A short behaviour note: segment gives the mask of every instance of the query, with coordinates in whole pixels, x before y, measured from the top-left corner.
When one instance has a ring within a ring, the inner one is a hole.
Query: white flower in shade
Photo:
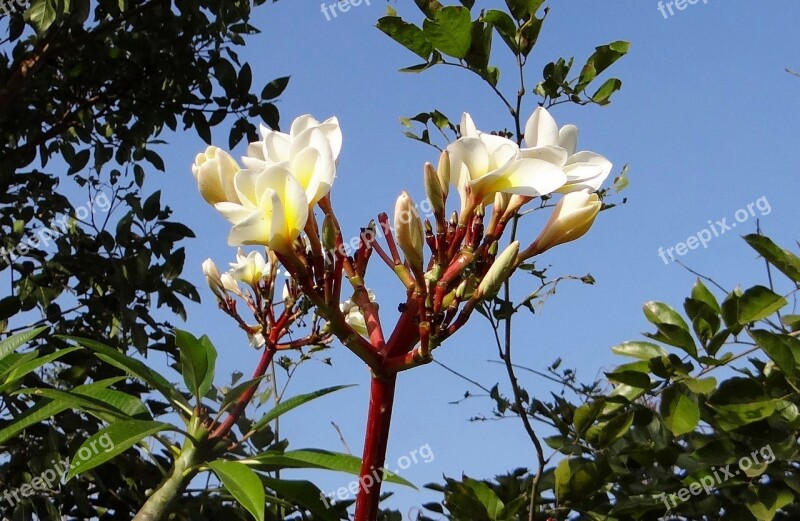
[[[262,333],[259,332],[254,334],[248,333],[249,346],[255,349],[260,349],[266,345],[266,341]]]
[[[496,192],[516,194],[531,197],[549,194],[561,187],[567,179],[560,167],[544,159],[522,157],[518,145],[506,138],[474,130],[474,124],[467,113],[462,120],[462,137],[447,147],[450,160],[450,176],[462,198],[462,210],[466,207],[468,198],[472,198],[474,204],[491,203]]]
[[[271,271],[271,266],[259,252],[253,251],[246,255],[240,247],[237,253],[237,262],[229,264],[233,270],[229,271],[235,280],[253,287],[257,286],[260,281],[268,277]]]
[[[287,253],[292,251],[292,243],[301,233],[307,221],[309,212],[308,201],[302,187],[283,164],[275,164],[261,171],[241,170],[236,174],[234,181],[235,187],[240,203],[222,202],[215,205],[216,209],[234,225],[229,236],[229,245],[263,245],[279,253]]]
[[[345,317],[345,320],[350,327],[359,334],[366,337],[368,333],[365,317],[358,306],[351,300],[349,299],[340,304],[340,309]],[[368,289],[369,298],[371,302],[375,302],[376,298],[374,293]]]
[[[567,178],[566,183],[556,191],[563,193],[584,190],[597,191],[610,173],[612,168],[612,163],[602,156],[593,152],[585,151],[577,151],[578,131],[576,125],[565,125],[559,129],[555,120],[545,108],[539,106],[527,121],[525,129],[525,141],[528,147],[520,150],[523,157],[542,159],[562,168]]]
[[[234,176],[241,168],[231,156],[217,147],[210,146],[202,153],[197,155],[192,168],[193,174],[198,184],[199,191],[204,199],[211,205],[225,201],[238,202],[234,186]]]
[[[321,123],[312,117],[307,115],[296,118],[293,123],[289,134],[274,131],[261,125],[262,140],[249,145],[247,155],[242,160],[246,168],[257,172],[277,163],[284,164],[304,189],[309,205],[314,205],[329,192],[335,177],[336,167],[342,144],[342,135],[337,118],[333,117]]]

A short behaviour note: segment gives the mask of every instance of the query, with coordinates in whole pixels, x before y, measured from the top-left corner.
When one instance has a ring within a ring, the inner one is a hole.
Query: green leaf
[[[517,20],[526,20],[533,16],[544,2],[544,0],[504,0],[511,13]]]
[[[586,431],[587,428],[592,425],[602,412],[605,404],[605,400],[600,399],[587,402],[576,409],[573,418],[573,422],[576,432],[579,436]]]
[[[139,360],[135,360],[112,348],[94,340],[71,336],[60,336],[73,341],[80,345],[94,351],[96,356],[107,363],[124,371],[129,374],[142,380],[158,391],[176,407],[191,415],[192,410],[185,397],[178,392],[163,376],[151,369]]]
[[[106,421],[113,421],[117,419],[130,419],[128,415],[118,409],[113,405],[105,403],[102,399],[83,394],[88,390],[76,388],[71,392],[63,391],[57,389],[47,388],[24,388],[11,393],[12,395],[21,394],[27,394],[33,396],[39,396],[60,401],[68,405],[68,407],[80,410],[94,415]]]
[[[610,103],[610,98],[613,94],[621,89],[622,85],[622,81],[616,78],[610,78],[603,83],[591,97],[592,101],[602,106],[606,105]]]
[[[70,405],[64,402],[48,400],[42,400],[16,418],[8,425],[0,430],[0,445],[15,437],[21,432],[32,425],[36,425],[71,407]]]
[[[187,387],[199,401],[208,393],[213,383],[217,353],[209,338],[205,335],[199,339],[186,331],[175,329],[175,343],[180,348],[182,373]]]
[[[313,449],[303,449],[294,451],[286,452],[267,451],[241,463],[249,464],[252,460],[260,466],[264,466],[270,469],[297,468],[314,468],[348,473],[356,476],[360,475],[361,459],[355,456],[339,453]],[[386,469],[384,473],[384,481],[406,486],[417,489],[412,483]]]
[[[512,52],[517,53],[518,49],[516,34],[517,34],[517,26],[513,19],[505,12],[498,10],[491,9],[484,12],[482,20],[494,27],[494,28]]]
[[[423,59],[428,60],[433,50],[433,46],[426,38],[425,34],[422,29],[415,25],[404,21],[400,18],[396,16],[387,16],[379,19],[377,25],[378,29],[406,48],[419,56]]]
[[[154,434],[172,428],[169,424],[158,422],[135,420],[131,419],[114,423],[96,433],[86,440],[77,451],[71,462],[70,469],[66,478],[68,482],[73,477],[105,463],[141,441],[145,438]]]
[[[271,100],[277,98],[286,88],[290,80],[290,75],[285,77],[277,78],[269,83],[265,86],[261,93],[261,98],[264,100]]]
[[[474,493],[475,496],[484,508],[489,517],[492,521],[496,521],[502,513],[505,506],[495,492],[485,483],[468,477],[464,479],[463,484]]]
[[[654,339],[682,349],[695,358],[697,357],[697,349],[688,327],[688,326],[681,316],[672,308],[665,304],[650,301],[644,305],[644,311],[646,318],[658,328],[659,334],[655,335],[648,334],[647,336]]]
[[[31,24],[39,35],[44,34],[55,21],[59,15],[64,13],[64,0],[33,0],[24,14],[24,19]]]
[[[744,237],[745,241],[765,259],[788,277],[795,282],[800,282],[800,258],[788,250],[782,249],[767,237],[756,234],[751,234]]]
[[[687,386],[686,387],[694,393],[699,394],[707,395],[713,392],[717,386],[717,380],[713,377],[708,377],[702,379],[688,378],[680,382]]]
[[[293,397],[280,403],[274,408],[265,414],[250,430],[258,430],[280,416],[291,410],[315,399],[339,390],[355,386],[353,385],[340,385],[319,390],[309,393]]]
[[[660,412],[663,418],[664,424],[676,437],[693,431],[699,423],[700,417],[700,410],[697,401],[696,396],[688,393],[682,386],[676,385],[672,385],[663,392],[661,397]]]
[[[718,414],[715,419],[720,428],[727,431],[733,430],[745,425],[763,420],[772,416],[775,412],[778,404],[778,400],[766,400],[747,403],[719,404],[709,404]]]
[[[763,286],[758,285],[750,288],[740,295],[732,294],[723,302],[722,309],[724,319],[728,325],[746,326],[750,323],[759,321],[770,316],[788,304],[786,299]]]
[[[748,492],[746,500],[746,504],[749,511],[760,521],[772,521],[779,510],[784,507],[793,503],[795,499],[795,495],[792,491],[785,487],[777,487],[772,484],[767,486],[760,486],[751,488]]]
[[[693,287],[691,295],[693,299],[703,302],[706,304],[718,314],[722,311],[717,300],[713,294],[702,282],[698,277]]]
[[[444,54],[460,59],[465,58],[470,48],[471,42],[471,19],[469,10],[460,6],[449,6],[436,11],[434,20],[426,19],[423,23],[423,31],[426,38],[435,48]]]
[[[635,341],[633,342],[625,342],[616,346],[612,347],[612,352],[618,355],[636,358],[642,360],[649,360],[656,357],[666,356],[667,352],[660,346],[656,344],[645,342]]]
[[[33,407],[25,411],[8,425],[0,430],[0,444],[4,443],[26,429],[30,426],[38,424],[51,418],[57,414],[71,407],[71,404],[66,401],[60,400],[49,400],[45,399],[36,403]],[[98,382],[91,384],[87,384],[75,387],[72,392],[80,393],[88,388],[100,387],[108,381]]]
[[[225,487],[239,503],[259,521],[264,521],[264,510],[266,502],[265,491],[259,476],[251,469],[242,463],[220,459],[207,464],[213,470]]]
[[[255,386],[258,386],[261,381],[270,375],[262,375],[262,376],[254,379],[248,380],[238,385],[226,393],[219,407],[220,411],[226,408],[235,401],[248,390]]]
[[[621,41],[616,41],[609,44],[596,47],[595,51],[586,62],[581,72],[578,83],[575,88],[575,93],[580,93],[599,75],[611,65],[627,53],[630,45],[629,42]]]
[[[1,360],[37,336],[42,332],[48,328],[46,326],[33,329],[15,334],[7,338],[0,341],[0,360]]]
[[[800,341],[787,335],[781,335],[765,330],[752,330],[749,333],[759,346],[775,363],[787,376],[794,378],[798,373],[798,363],[800,360]]]
[[[280,496],[291,501],[291,502],[299,505],[311,512],[315,519],[319,519],[323,521],[339,521],[339,516],[324,503],[321,498],[323,494],[312,482],[304,481],[280,480],[264,476],[260,477],[268,487],[276,492]]]

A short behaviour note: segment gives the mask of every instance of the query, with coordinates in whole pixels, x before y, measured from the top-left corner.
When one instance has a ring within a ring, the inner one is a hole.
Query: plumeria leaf
[[[71,462],[69,471],[66,477],[67,481],[76,476],[108,461],[141,441],[145,438],[154,434],[171,428],[169,424],[159,422],[135,420],[131,419],[117,422],[99,431],[86,440],[76,452]]]
[[[264,521],[264,508],[266,501],[264,488],[258,475],[251,469],[240,462],[224,460],[218,460],[207,463],[214,472],[231,495],[258,521]]]

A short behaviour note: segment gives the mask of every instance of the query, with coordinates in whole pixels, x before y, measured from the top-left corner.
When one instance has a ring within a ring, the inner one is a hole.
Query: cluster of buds
[[[336,336],[378,374],[391,374],[430,361],[432,351],[464,325],[478,303],[493,298],[520,263],[557,245],[577,239],[590,229],[602,205],[596,192],[611,171],[611,162],[594,152],[577,151],[577,130],[572,124],[559,128],[546,109],[538,108],[525,125],[525,148],[504,137],[479,131],[467,113],[461,120],[461,136],[442,153],[436,167],[427,162],[423,168],[424,184],[431,215],[423,221],[410,195],[404,191],[396,201],[393,221],[383,212],[352,241],[345,242],[328,193],[335,177],[343,138],[336,117],[320,123],[309,115],[296,118],[288,135],[262,127],[262,140],[251,144],[241,166],[228,154],[212,146],[197,158],[193,170],[203,197],[233,224],[229,240],[232,245],[266,245],[267,259],[257,254],[241,255],[230,273],[221,275],[211,262],[203,266],[207,279],[223,310],[236,317],[231,294],[244,299],[252,308],[267,342],[281,322],[271,310],[277,264],[281,263],[292,281],[281,303],[291,310],[302,296],[325,323],[322,333]],[[393,270],[405,287],[406,299],[392,334],[384,334],[377,303],[365,286],[366,272],[373,252]],[[556,193],[564,194],[536,239],[525,249],[516,240],[501,250],[500,241],[509,222],[518,217],[523,206],[538,198]],[[460,195],[460,207],[448,217],[447,210],[451,185]],[[237,281],[251,287],[251,296],[241,294]],[[343,299],[343,280],[347,280],[353,292]]]

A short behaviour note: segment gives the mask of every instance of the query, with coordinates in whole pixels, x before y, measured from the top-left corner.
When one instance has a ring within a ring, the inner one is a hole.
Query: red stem
[[[354,521],[375,521],[378,512],[383,473],[389,434],[396,380],[396,375],[388,376],[373,376],[371,381],[370,398],[366,434],[359,481],[360,485],[359,492],[357,497]]]

